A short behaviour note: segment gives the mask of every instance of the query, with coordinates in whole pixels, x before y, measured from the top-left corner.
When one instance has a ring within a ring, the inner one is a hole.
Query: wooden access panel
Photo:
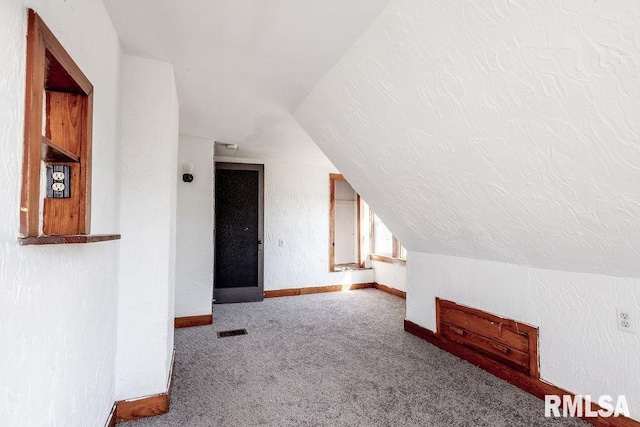
[[[531,376],[539,379],[538,344],[538,328],[510,319],[503,318],[477,309],[460,305],[453,302],[436,298],[436,306],[437,328],[438,334],[449,340]]]

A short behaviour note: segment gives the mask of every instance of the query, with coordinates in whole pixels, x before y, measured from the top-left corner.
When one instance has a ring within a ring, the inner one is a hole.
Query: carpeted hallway
[[[214,326],[176,330],[176,362],[170,413],[161,416],[125,423],[131,427],[154,426],[445,426],[541,426],[552,425],[575,426],[587,425],[576,419],[545,419],[543,402],[507,383],[403,331],[405,300],[374,289],[269,299],[259,303],[215,305]],[[222,338],[216,338],[216,331],[246,328],[249,335]]]

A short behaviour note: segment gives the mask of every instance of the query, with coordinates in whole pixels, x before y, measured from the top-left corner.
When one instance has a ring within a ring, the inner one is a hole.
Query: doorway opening
[[[341,174],[330,174],[330,231],[329,254],[329,268],[331,272],[371,268],[371,261],[377,261],[400,265],[406,265],[406,251],[398,239],[385,225],[380,218],[367,204],[345,179]]]
[[[365,259],[366,255],[362,250],[368,246],[364,240],[369,239],[360,227],[368,222],[368,210],[364,208],[363,201],[341,174],[330,174],[330,251],[329,255],[330,271],[341,271],[365,268]]]
[[[214,266],[214,298],[216,303],[226,303],[262,301],[264,296],[263,272],[264,262],[263,244],[264,232],[263,226],[264,216],[264,166],[256,164],[224,163],[215,163],[215,219],[214,231],[215,235]]]

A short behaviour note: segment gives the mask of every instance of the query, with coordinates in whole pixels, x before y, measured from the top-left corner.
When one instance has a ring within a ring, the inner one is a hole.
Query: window
[[[391,232],[373,210],[369,208],[370,216],[370,256],[372,260],[377,261],[387,262],[400,265],[406,265],[406,251],[399,241]]]
[[[20,220],[20,244],[84,243],[95,241],[119,239],[120,235],[90,235],[91,161],[93,86],[34,10],[29,10],[27,49],[24,146]]]
[[[394,257],[395,247],[395,238],[385,225],[375,213],[371,210],[372,226],[371,224],[372,231],[371,248],[369,253],[384,256]]]

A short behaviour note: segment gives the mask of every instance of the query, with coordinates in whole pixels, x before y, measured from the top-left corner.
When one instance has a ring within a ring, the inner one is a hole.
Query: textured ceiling
[[[379,13],[388,0],[193,0],[185,1],[163,0],[103,0],[126,53],[171,62],[174,66],[180,105],[180,126],[182,134],[207,138],[240,145],[239,157],[324,157],[318,148],[290,115],[319,80],[339,59]]]
[[[349,51],[307,97],[294,116],[338,168],[410,250],[533,265],[544,268],[640,277],[640,3],[635,0],[591,1],[509,1],[393,0]]]

